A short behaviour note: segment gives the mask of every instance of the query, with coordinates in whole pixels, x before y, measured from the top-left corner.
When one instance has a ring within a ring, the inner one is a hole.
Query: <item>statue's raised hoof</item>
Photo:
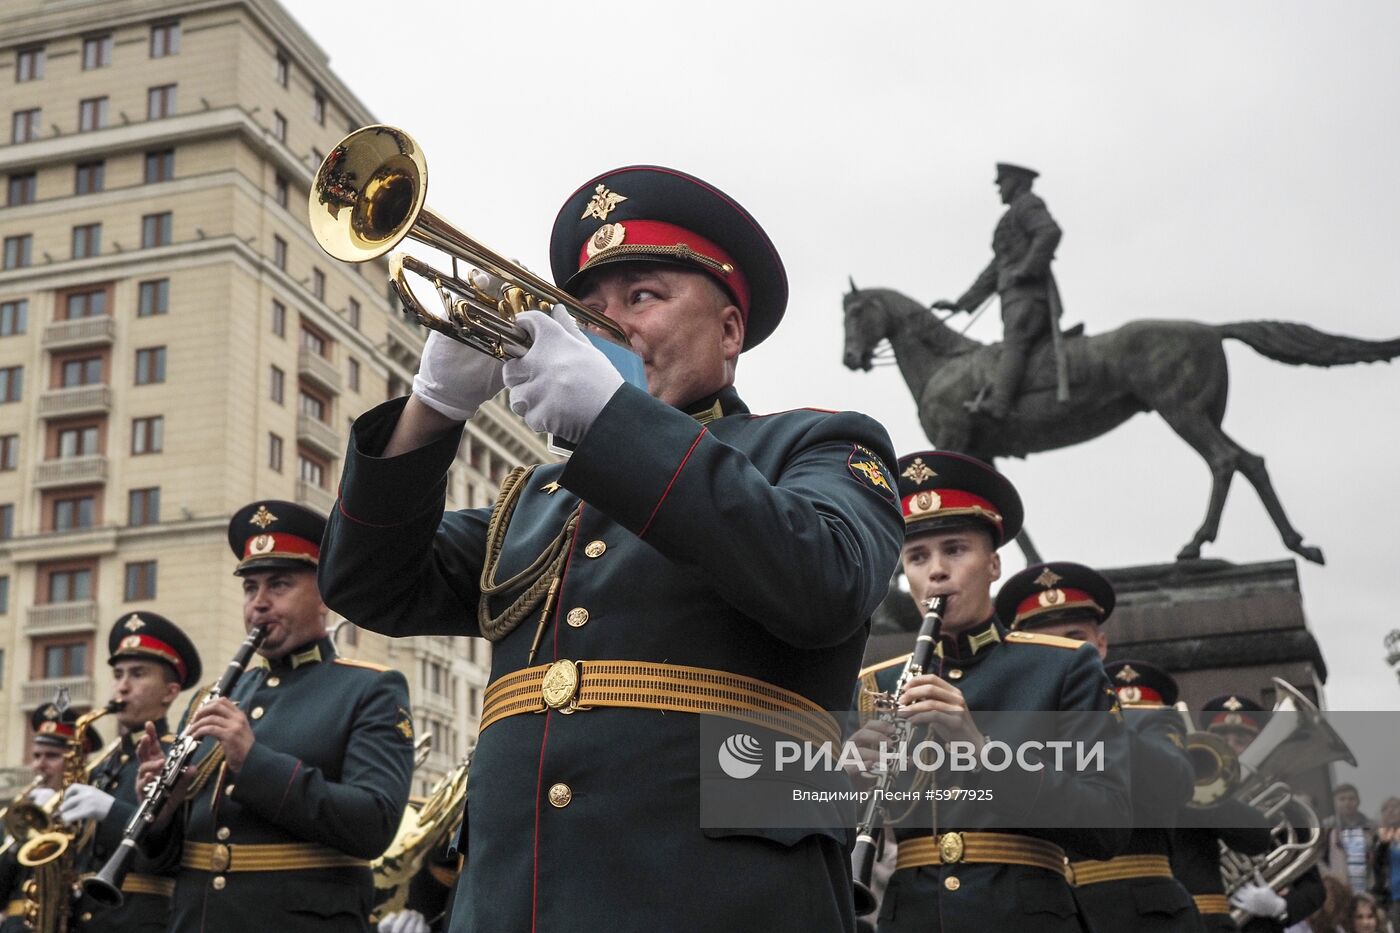
[[[1320,548],[1312,546],[1306,546],[1299,544],[1291,549],[1308,561],[1321,565],[1325,565],[1325,561],[1323,553]]]
[[[1195,560],[1200,558],[1201,549],[1199,544],[1193,542],[1182,548],[1176,556],[1176,560]]]

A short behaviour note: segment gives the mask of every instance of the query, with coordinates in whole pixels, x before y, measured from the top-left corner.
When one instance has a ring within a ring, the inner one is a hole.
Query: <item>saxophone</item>
[[[88,728],[98,719],[125,706],[122,701],[111,701],[105,707],[80,715],[74,725],[74,735],[64,753],[64,765],[59,791],[41,807],[30,802],[18,817],[29,822],[28,838],[16,854],[19,864],[34,871],[32,877],[23,884],[22,890],[26,904],[25,919],[32,933],[62,933],[68,929],[69,917],[78,889],[77,852],[90,842],[96,826],[90,821],[80,826],[65,826],[56,815],[65,790],[74,784],[87,782],[86,756],[84,750]]]

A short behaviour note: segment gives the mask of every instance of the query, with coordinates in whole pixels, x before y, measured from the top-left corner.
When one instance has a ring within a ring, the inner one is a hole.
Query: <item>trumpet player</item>
[[[112,670],[114,713],[119,729],[119,741],[89,771],[89,784],[75,784],[65,791],[59,815],[69,825],[86,820],[97,821],[90,847],[79,855],[85,870],[97,871],[116,847],[140,799],[137,777],[136,745],[150,723],[163,749],[174,739],[167,722],[170,708],[182,691],[196,686],[202,673],[200,657],[191,639],[173,622],[157,613],[146,611],[124,615],[110,627],[108,642],[108,663]],[[148,859],[141,859],[123,882],[124,904],[107,910],[85,901],[77,905],[75,929],[90,933],[97,931],[164,931],[169,924],[171,899],[175,884],[173,870],[155,865]]]
[[[1069,854],[1076,895],[1094,930],[1132,930],[1144,933],[1197,933],[1201,921],[1191,896],[1172,873],[1170,837],[1179,810],[1191,800],[1195,773],[1185,747],[1182,720],[1172,706],[1177,700],[1177,686],[1170,674],[1146,662],[1119,661],[1104,666],[1123,708],[1130,744],[1129,764],[1133,813],[1132,832],[1124,852],[1110,860],[1092,860],[1073,850]],[[1093,645],[1101,658],[1107,657],[1109,639],[1105,628],[1117,601],[1112,584],[1092,568],[1073,562],[1061,561],[1031,565],[1011,577],[999,591],[996,602],[999,616],[1011,629],[1075,639]]]
[[[974,718],[980,711],[1088,712],[1093,737],[1103,742],[1108,763],[1124,761],[1128,747],[1118,707],[1095,650],[1078,640],[1011,629],[997,618],[990,589],[1001,574],[1000,547],[1018,534],[1023,513],[1019,495],[1008,479],[983,462],[957,453],[925,451],[899,459],[899,489],[906,525],[902,564],[915,601],[946,597],[938,670],[911,679],[899,699],[900,713],[916,724],[930,724],[943,738],[985,742]],[[1081,933],[1082,918],[1064,871],[1067,848],[1093,858],[1110,858],[1126,843],[1129,812],[1127,777],[1112,764],[1099,773],[1009,771],[983,777],[994,797],[986,803],[923,805],[893,830],[898,841],[897,867],[885,891],[878,916],[879,933],[973,933],[1014,930],[1024,933]],[[1029,825],[1048,825],[1034,815],[1090,809],[1104,817],[1097,829],[1007,828],[1006,814],[1027,813]],[[902,656],[862,671],[862,696],[889,692],[907,657]],[[874,721],[852,736],[872,758],[887,728]],[[992,831],[968,831],[969,826],[992,826]]]
[[[486,637],[495,643],[466,817],[467,859],[449,928],[455,933],[498,931],[705,929],[850,932],[854,925],[845,833],[839,830],[701,829],[699,744],[702,715],[734,716],[743,697],[759,697],[773,711],[803,711],[837,742],[840,724],[828,711],[846,708],[869,624],[896,560],[899,529],[888,436],[879,424],[859,414],[808,410],[752,415],[733,386],[740,354],[768,337],[784,314],[788,284],[776,249],[748,211],[709,184],[672,169],[632,166],[593,178],[567,199],[556,220],[550,251],[555,282],[587,308],[618,324],[645,365],[646,389],[627,383],[564,313],[525,312],[516,320],[533,338],[527,353],[504,364],[432,334],[411,394],[362,415],[355,424],[321,566],[321,586],[331,607],[387,635],[456,634]],[[461,441],[463,422],[505,385],[528,426],[576,444],[570,460],[508,477],[495,520],[486,509],[444,513],[444,476]],[[833,806],[826,826],[841,825]]]

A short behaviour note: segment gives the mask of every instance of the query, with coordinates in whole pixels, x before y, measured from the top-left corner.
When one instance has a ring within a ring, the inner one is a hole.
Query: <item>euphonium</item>
[[[311,229],[321,247],[332,257],[345,262],[365,262],[385,255],[408,237],[449,254],[453,263],[450,275],[415,257],[398,252],[390,257],[390,280],[403,305],[426,327],[502,360],[522,355],[529,345],[529,335],[514,322],[517,315],[527,310],[549,310],[553,304],[562,304],[573,317],[623,346],[629,345],[624,332],[610,320],[515,262],[497,254],[426,208],[427,164],[420,147],[409,134],[392,126],[370,125],[348,134],[323,161],[311,186],[308,205]],[[445,307],[446,319],[428,312],[415,296],[404,275],[408,271],[429,279]],[[458,259],[495,278],[484,282],[456,274]]]

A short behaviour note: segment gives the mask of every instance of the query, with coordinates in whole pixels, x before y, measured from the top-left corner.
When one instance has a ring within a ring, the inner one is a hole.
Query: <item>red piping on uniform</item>
[[[279,801],[278,807],[274,814],[274,819],[280,814],[282,807],[285,803],[293,781],[299,771],[302,764],[301,760],[297,759],[295,765],[286,785],[283,796]]]
[[[664,502],[668,496],[673,486],[701,439],[707,432],[707,427],[702,426],[699,433],[681,461],[650,516],[638,534],[638,538],[644,538]]]
[[[350,521],[366,527],[386,529],[400,527],[422,514],[436,507],[435,503],[431,504],[421,512],[410,516],[403,521],[385,524],[372,523],[359,518],[350,513],[345,507],[341,491],[342,487],[338,487],[336,505],[337,511]]]
[[[539,867],[540,808],[543,779],[543,759],[552,710],[547,710],[544,728],[541,739],[535,808],[535,822],[533,843],[532,878],[531,931],[535,933],[537,925],[537,918]],[[579,531],[582,524],[584,506],[581,502],[579,509],[579,518],[570,541],[569,550],[560,578],[559,593],[554,608],[554,660],[558,660],[558,645],[559,617],[563,600],[564,582],[571,563]]]

